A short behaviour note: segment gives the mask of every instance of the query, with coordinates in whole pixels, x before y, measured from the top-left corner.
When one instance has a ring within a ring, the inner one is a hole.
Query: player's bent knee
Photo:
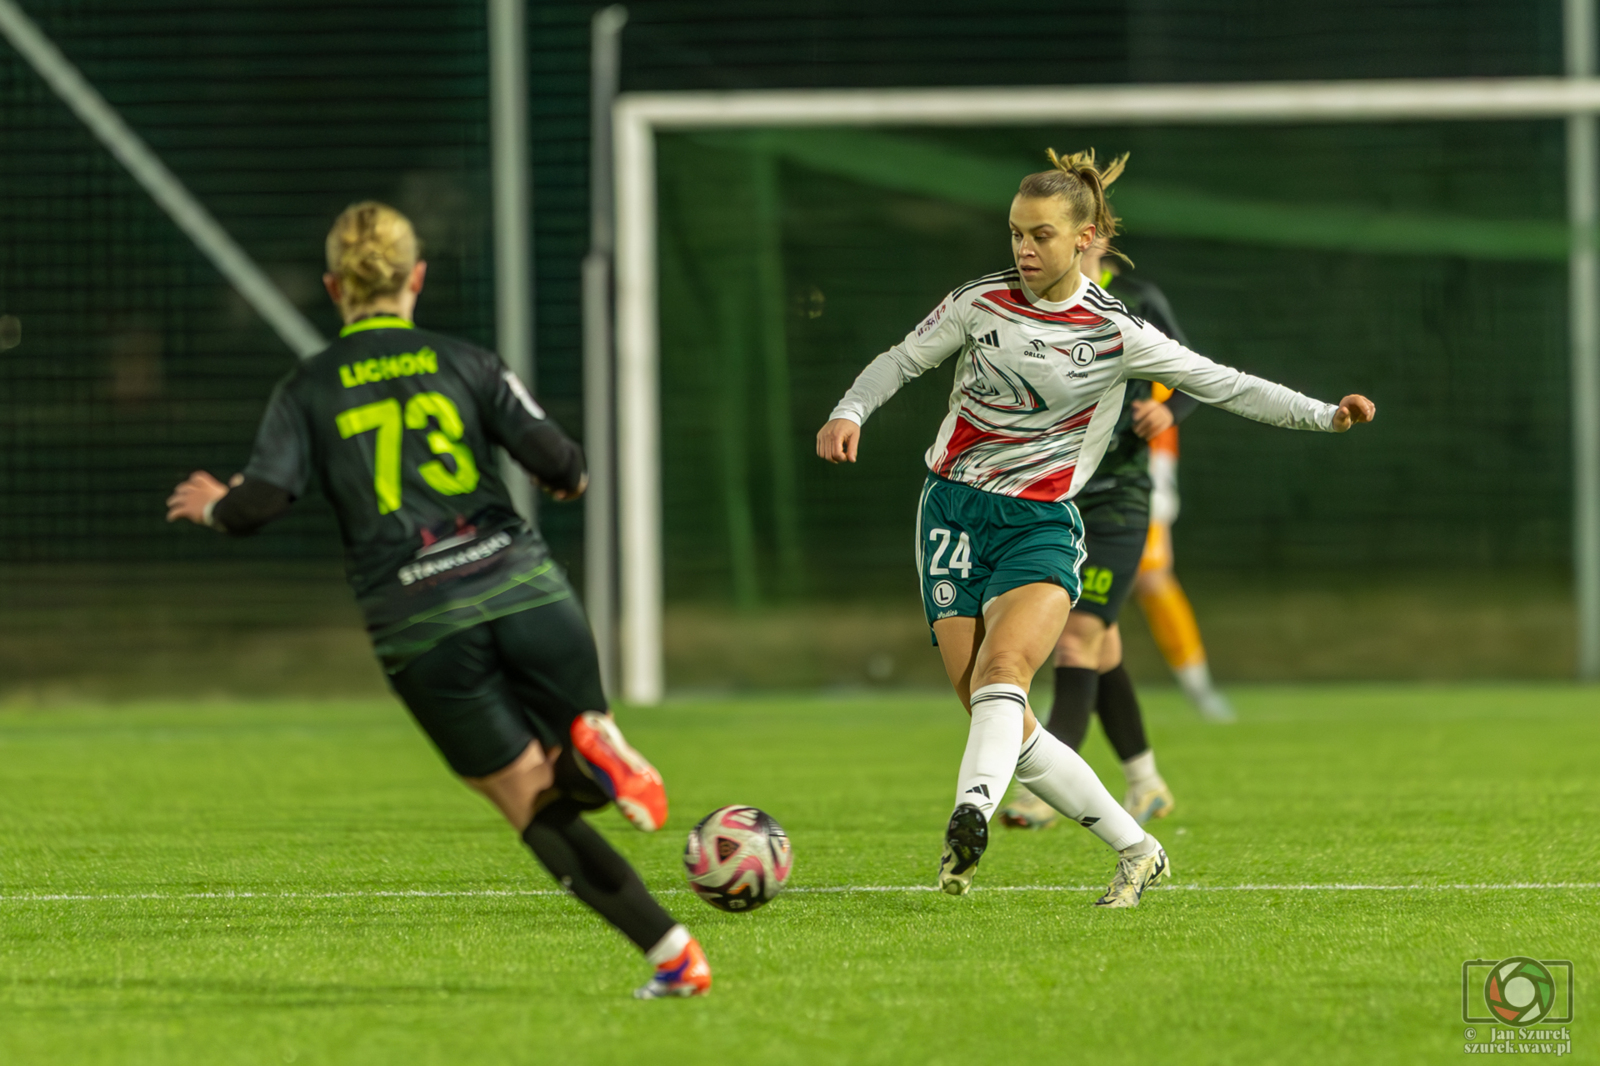
[[[1035,666],[1022,651],[1000,650],[984,655],[974,669],[971,684],[973,689],[992,684],[1014,684],[1026,689],[1030,686]]]
[[[1069,617],[1054,650],[1054,664],[1058,666],[1094,669],[1098,667],[1104,650],[1108,630],[1104,621],[1097,616],[1075,610]]]

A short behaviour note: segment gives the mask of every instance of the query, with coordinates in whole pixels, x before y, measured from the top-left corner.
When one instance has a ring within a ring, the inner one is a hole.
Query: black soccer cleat
[[[953,895],[968,894],[979,861],[988,844],[988,821],[978,807],[970,804],[960,804],[954,811],[947,826],[943,854],[939,866],[938,886],[941,891]]]

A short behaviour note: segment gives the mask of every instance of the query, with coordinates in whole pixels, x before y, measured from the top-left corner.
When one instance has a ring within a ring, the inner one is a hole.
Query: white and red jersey
[[[869,364],[830,416],[861,423],[906,383],[960,353],[948,412],[925,459],[930,470],[947,479],[999,494],[1043,501],[1070,500],[1091,478],[1104,453],[1122,407],[1125,384],[1130,377],[1158,381],[1225,410],[1276,426],[1331,431],[1335,406],[1216,363],[1183,346],[1129,312],[1125,306],[1085,277],[1068,300],[1044,301],[1029,292],[1014,269],[975,280],[953,291],[900,343]]]

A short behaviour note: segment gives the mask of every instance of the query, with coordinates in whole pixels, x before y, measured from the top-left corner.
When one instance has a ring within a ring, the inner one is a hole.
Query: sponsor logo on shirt
[[[420,580],[437,575],[467,564],[485,559],[510,546],[513,538],[507,533],[502,531],[459,551],[433,557],[402,567],[397,574],[402,586],[408,586]]]
[[[1032,339],[1023,353],[1025,357],[1042,360],[1048,360],[1048,346],[1038,339]]]
[[[436,352],[430,348],[424,348],[416,352],[375,358],[339,366],[339,374],[344,387],[350,388],[391,379],[438,372],[438,358]]]
[[[942,303],[916,328],[916,336],[920,338],[937,326],[941,319],[948,305],[947,301]]]

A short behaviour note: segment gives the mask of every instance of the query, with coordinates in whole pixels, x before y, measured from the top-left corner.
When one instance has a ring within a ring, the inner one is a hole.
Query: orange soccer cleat
[[[708,961],[703,950],[696,940],[691,938],[683,950],[673,959],[658,966],[649,982],[634,991],[635,998],[644,999],[672,997],[692,997],[706,994],[712,985],[712,976]]]
[[[669,810],[662,777],[647,760],[629,745],[609,715],[591,711],[583,714],[573,721],[570,731],[575,751],[591,770],[595,779],[625,817],[638,829],[651,833],[664,825]]]

